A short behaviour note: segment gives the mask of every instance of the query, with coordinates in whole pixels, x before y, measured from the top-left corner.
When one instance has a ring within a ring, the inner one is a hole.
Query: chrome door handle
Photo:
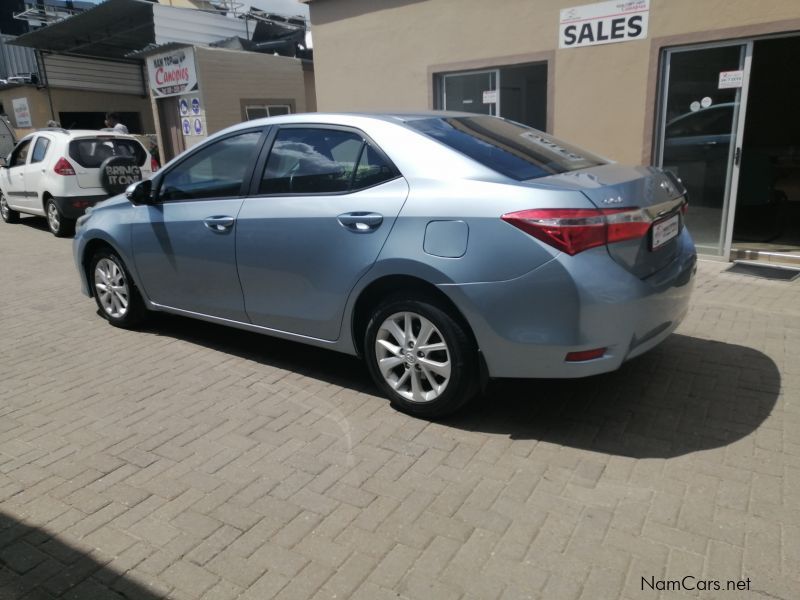
[[[361,212],[352,212],[339,215],[337,218],[340,224],[348,230],[358,233],[366,233],[377,230],[383,222],[383,216],[377,213]]]
[[[206,228],[217,233],[223,233],[229,231],[232,227],[235,221],[234,217],[228,216],[215,216],[206,218],[203,222]]]

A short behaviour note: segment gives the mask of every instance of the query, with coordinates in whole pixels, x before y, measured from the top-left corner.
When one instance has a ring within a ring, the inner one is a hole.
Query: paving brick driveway
[[[37,218],[0,229],[0,598],[270,599],[341,598],[487,599],[500,598],[670,598],[699,593],[642,590],[642,577],[654,582],[687,576],[722,581],[750,578],[750,592],[701,593],[700,597],[794,599],[800,597],[800,283],[769,282],[725,273],[723,263],[703,262],[688,321],[664,345],[614,374],[573,382],[534,381],[496,384],[485,399],[445,423],[431,424],[396,413],[375,393],[361,364],[349,357],[179,318],[161,317],[139,333],[113,329],[95,314],[94,303],[80,295],[68,240],[54,239]]]

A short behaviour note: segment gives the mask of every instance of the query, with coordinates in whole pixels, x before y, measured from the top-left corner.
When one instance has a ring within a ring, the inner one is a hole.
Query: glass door
[[[499,115],[499,70],[493,70],[464,73],[447,74],[443,76],[442,89],[443,97],[442,105],[445,110],[467,112],[490,115]]]
[[[686,222],[700,252],[727,256],[729,251],[741,153],[741,146],[752,43],[748,42],[669,50],[665,54],[659,129],[658,164],[679,176],[688,190],[690,207]]]

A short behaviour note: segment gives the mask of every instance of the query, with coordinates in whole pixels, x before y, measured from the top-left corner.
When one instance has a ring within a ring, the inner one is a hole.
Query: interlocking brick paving
[[[797,598],[800,587],[800,282],[777,282],[724,273],[725,263],[702,262],[689,318],[665,344],[611,374],[575,381],[496,382],[482,400],[444,422],[429,423],[394,412],[376,393],[359,361],[350,357],[186,319],[161,316],[136,333],[114,329],[97,316],[93,302],[80,294],[69,241],[51,237],[39,219],[27,218],[19,225],[0,225],[0,598],[270,599],[341,598],[485,599],[712,598]],[[750,592],[642,591],[642,577],[654,582],[688,576],[723,581],[751,578]]]

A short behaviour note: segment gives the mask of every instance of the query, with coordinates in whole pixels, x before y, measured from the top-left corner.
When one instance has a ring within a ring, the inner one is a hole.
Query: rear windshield
[[[533,179],[604,164],[604,159],[556,139],[542,132],[501,118],[486,116],[469,117],[435,117],[409,120],[406,124],[414,129],[473,159],[491,169],[519,181]]]
[[[107,158],[116,156],[131,157],[135,158],[137,163],[140,167],[144,166],[146,159],[146,152],[141,144],[135,140],[127,139],[101,138],[85,138],[71,141],[69,145],[69,156],[81,166],[87,168],[99,168]]]

